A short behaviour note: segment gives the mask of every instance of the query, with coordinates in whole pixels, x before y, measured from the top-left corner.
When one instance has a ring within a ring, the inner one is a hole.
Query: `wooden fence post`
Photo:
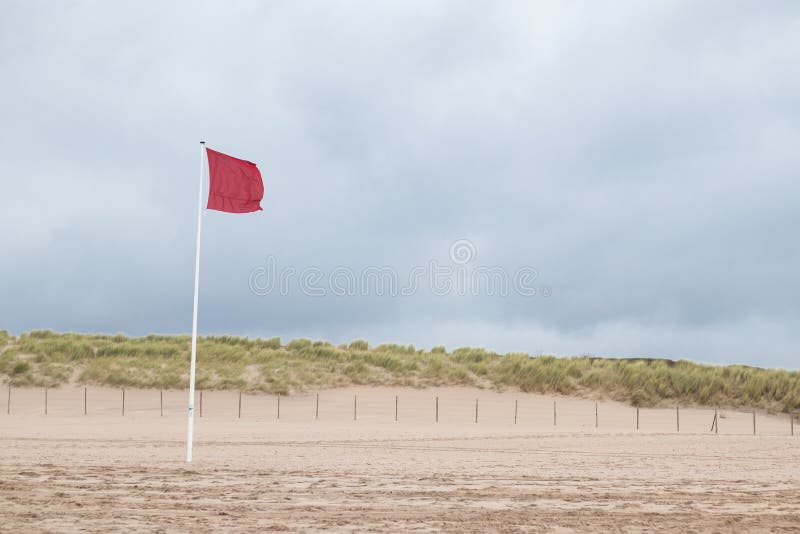
[[[478,400],[476,397],[475,408],[475,421],[473,422],[477,423],[478,421]]]
[[[319,395],[317,392],[316,397],[315,416],[315,420],[318,420],[319,412]]]
[[[242,398],[242,393],[240,390],[238,400],[238,417],[240,420],[241,416]]]
[[[636,410],[636,429],[639,430],[639,408],[637,405]]]
[[[48,389],[49,388],[45,387],[45,415],[49,414],[48,413]]]
[[[160,416],[164,417],[163,416],[163,388],[161,388],[160,391]]]
[[[555,428],[557,425],[557,416],[556,405],[556,401],[553,401],[553,424]]]
[[[122,409],[121,413],[123,417],[125,414],[125,388],[122,388]]]
[[[438,396],[436,396],[435,405],[435,422],[438,423],[439,417],[439,400]]]
[[[357,394],[354,394],[354,421],[357,420]]]
[[[598,428],[598,404],[596,400],[595,405],[595,428]]]
[[[515,405],[514,418],[514,422],[515,426],[517,424],[518,408],[518,400],[515,399]]]
[[[87,415],[87,387],[85,387],[84,390],[84,415]]]
[[[752,413],[753,423],[753,435],[756,435],[756,415],[754,409]]]

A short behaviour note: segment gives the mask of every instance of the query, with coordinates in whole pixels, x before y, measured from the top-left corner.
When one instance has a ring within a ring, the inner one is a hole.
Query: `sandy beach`
[[[787,415],[756,412],[756,436],[752,412],[721,409],[717,433],[711,430],[715,408],[693,407],[640,409],[637,423],[636,408],[614,402],[462,388],[430,389],[356,388],[325,391],[316,392],[288,397],[243,394],[240,418],[238,392],[204,391],[201,418],[198,393],[194,463],[185,464],[186,391],[164,391],[153,390],[126,390],[123,416],[122,389],[60,388],[47,390],[47,415],[44,389],[12,389],[10,407],[5,390],[0,397],[0,531],[177,531],[226,529],[244,531],[543,531],[786,531],[800,528],[800,436]]]

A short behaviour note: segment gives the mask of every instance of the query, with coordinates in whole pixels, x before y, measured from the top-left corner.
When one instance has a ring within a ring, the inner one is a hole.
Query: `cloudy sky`
[[[800,222],[800,8],[796,2],[312,2],[4,2],[0,29],[0,156],[0,224],[6,230],[0,265],[0,326],[18,334],[31,329],[132,334],[190,332],[191,326],[200,140],[218,150],[259,163],[265,182],[264,212],[250,215],[203,213],[199,325],[201,333],[320,338],[339,343],[359,337],[378,342],[483,346],[505,352],[667,357],[797,368],[800,361],[800,252],[796,235]],[[382,291],[364,272],[394,273],[405,291]],[[503,275],[510,283],[509,291],[488,291]],[[523,292],[513,283],[518,272],[528,273]],[[430,282],[433,269],[444,273],[444,286]],[[355,281],[355,289],[340,293],[341,280]],[[269,287],[270,274],[287,282]]]

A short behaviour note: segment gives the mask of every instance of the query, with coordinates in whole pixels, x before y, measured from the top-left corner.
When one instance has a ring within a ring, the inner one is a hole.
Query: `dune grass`
[[[535,356],[520,353],[500,354],[478,348],[463,347],[450,352],[440,345],[428,351],[411,346],[388,344],[372,347],[362,339],[338,347],[327,342],[296,339],[284,345],[279,338],[255,339],[226,336],[211,336],[198,339],[197,387],[205,389],[232,389],[281,393],[354,385],[385,385],[420,387],[458,385],[500,389],[515,388],[525,392],[556,393],[608,398],[642,406],[653,406],[669,403],[758,407],[773,411],[794,412],[800,410],[800,372],[735,365],[709,366],[681,360]],[[153,388],[188,388],[189,335],[130,337],[122,335],[89,335],[35,330],[16,337],[0,329],[0,379],[14,386],[52,386],[75,384]]]

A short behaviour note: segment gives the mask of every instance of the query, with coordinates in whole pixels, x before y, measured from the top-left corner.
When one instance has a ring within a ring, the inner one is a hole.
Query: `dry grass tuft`
[[[642,406],[652,406],[667,402],[757,407],[786,412],[800,410],[800,372],[742,366],[708,366],[680,360],[534,356],[519,353],[499,354],[479,348],[463,347],[448,353],[442,345],[425,352],[410,345],[383,344],[373,348],[363,339],[336,347],[327,342],[298,338],[284,345],[279,338],[255,339],[227,336],[211,336],[198,339],[198,387],[206,389],[236,389],[279,393],[359,384],[427,387],[445,385],[466,385],[498,388],[517,388],[525,392],[557,393],[605,397]],[[152,335],[135,338],[119,335],[90,335],[34,331],[15,337],[0,329],[0,377],[17,386],[55,386],[68,383],[153,388],[185,388],[188,384],[189,336]]]

